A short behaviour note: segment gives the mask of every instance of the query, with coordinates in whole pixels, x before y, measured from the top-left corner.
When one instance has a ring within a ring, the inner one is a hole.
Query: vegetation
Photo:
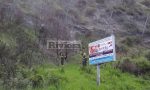
[[[48,90],[46,89],[55,90],[60,90],[58,89],[67,90],[71,90],[69,89],[78,90],[108,90],[114,88],[112,89],[119,90],[121,89],[126,90],[132,90],[130,89],[139,90],[146,90],[150,88],[149,85],[150,84],[149,80],[142,79],[141,77],[137,77],[131,74],[127,73],[122,73],[119,69],[111,68],[113,67],[109,64],[103,65],[101,67],[101,85],[99,86],[97,86],[96,81],[96,68],[93,66],[89,66],[86,68],[80,68],[80,66],[78,65],[73,65],[69,64],[71,65],[66,65],[64,68],[64,72],[61,71],[61,68],[52,68],[51,65],[46,65],[36,68],[34,74],[31,75],[32,72],[31,72],[27,74],[31,74],[25,79],[30,79],[19,82],[18,88],[21,87],[25,86],[25,82],[27,85],[27,80],[28,82],[28,84],[26,90]],[[31,83],[31,84],[29,83],[30,81]],[[22,85],[24,86],[21,86]]]
[[[97,0],[93,1],[89,0],[39,0],[36,1],[32,0],[27,0],[23,1],[15,0],[12,1],[8,0],[0,0],[0,90],[150,90],[150,56],[149,45],[150,33],[149,29],[150,25],[149,16],[150,10],[149,6],[150,2],[149,0],[112,0]],[[93,64],[93,66],[82,67],[81,64],[82,59],[81,52],[88,52],[88,43],[105,37],[111,34],[112,30],[116,37],[116,43],[117,61],[101,65],[101,85],[97,87],[96,78],[96,68]],[[67,49],[63,50],[59,49],[55,50],[47,50],[47,40],[81,40],[83,47],[82,45],[81,51],[76,52]],[[67,55],[67,60],[64,66],[60,66],[59,55],[60,51]]]
[[[150,1],[149,0],[145,0],[141,3],[148,7],[150,7]]]

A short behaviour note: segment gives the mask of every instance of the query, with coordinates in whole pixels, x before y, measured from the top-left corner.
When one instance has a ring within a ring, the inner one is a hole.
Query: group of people
[[[88,62],[87,56],[85,52],[83,52],[82,55],[82,65],[83,67],[87,66],[87,60]],[[67,60],[67,56],[62,53],[60,53],[60,62],[63,67],[65,61]]]

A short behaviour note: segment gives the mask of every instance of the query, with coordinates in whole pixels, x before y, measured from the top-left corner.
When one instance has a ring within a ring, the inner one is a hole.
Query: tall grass
[[[80,65],[67,65],[63,67],[63,73],[62,71],[62,67],[58,68],[48,68],[48,67],[43,69],[39,68],[37,70],[38,74],[42,75],[45,79],[45,81],[46,83],[48,79],[49,80],[52,82],[48,85],[46,85],[41,88],[29,89],[27,90],[150,90],[150,85],[149,87],[150,81],[142,79],[143,78],[137,77],[128,73],[123,73],[118,69],[112,68],[109,64],[107,65],[102,65],[101,70],[101,82],[100,86],[97,86],[96,81],[96,70],[95,66],[87,66],[87,68],[81,68]],[[49,76],[44,73],[50,73]],[[51,77],[51,79],[46,78],[48,77]],[[54,76],[51,76],[52,75]]]
[[[13,90],[150,90],[150,81],[147,79],[143,79],[142,77],[136,76],[132,74],[124,72],[117,68],[112,66],[115,63],[109,63],[101,65],[101,80],[100,78],[101,83],[100,86],[97,86],[96,79],[96,74],[97,74],[96,70],[96,66],[88,66],[83,68],[80,64],[76,63],[76,64],[71,63],[64,66],[57,67],[53,65],[48,65],[48,64],[33,68],[33,69],[28,70],[27,68],[21,69],[21,71],[19,75],[20,79],[25,79],[20,81],[22,82],[17,82],[21,85],[27,85],[27,87],[23,89],[21,87]],[[1,89],[3,87],[0,87],[0,89],[1,90],[5,90],[3,89]],[[23,73],[23,76],[20,74]],[[25,76],[24,74],[25,72]]]

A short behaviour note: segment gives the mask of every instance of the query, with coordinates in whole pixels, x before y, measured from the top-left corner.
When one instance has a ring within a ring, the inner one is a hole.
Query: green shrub
[[[116,46],[116,50],[118,53],[119,54],[127,55],[127,53],[129,50],[129,48],[125,45],[119,45],[121,46]]]
[[[145,56],[150,62],[150,50]]]
[[[5,43],[0,40],[0,60],[4,57],[8,57],[9,54],[10,56],[10,48],[5,44],[7,43]]]
[[[145,74],[144,73],[143,78],[146,80],[150,80],[150,72],[149,72]]]
[[[60,72],[62,73],[66,72],[65,71],[64,67],[61,67]]]
[[[28,79],[17,79],[17,77],[15,81],[14,79],[14,83],[13,81],[15,88],[21,90],[19,89],[23,90],[21,89],[25,89],[29,86],[27,85],[30,85],[30,83]]]
[[[81,67],[81,69],[80,67],[81,71],[88,73],[86,74],[94,74],[94,72],[93,72],[91,67],[87,66],[85,67]]]
[[[57,87],[60,83],[60,80],[61,78],[54,75],[53,74],[50,78],[49,76],[48,83],[49,85],[53,85]]]
[[[138,70],[138,69],[135,63],[133,63],[133,60],[132,62],[130,58],[127,58],[123,59],[122,63],[121,61],[119,67],[123,72],[127,72],[135,74],[137,74]]]
[[[126,45],[131,46],[133,45],[132,39],[129,37],[127,37],[125,41]]]
[[[42,87],[44,82],[43,76],[39,75],[35,75],[31,77],[30,80],[32,82],[32,86],[33,88]]]
[[[48,75],[47,80],[46,79],[47,83],[48,86],[53,86],[58,89],[59,88],[61,83],[64,82],[68,82],[67,78],[64,77],[57,74],[52,73],[54,74],[50,73],[52,74]]]
[[[135,45],[140,43],[141,41],[142,40],[138,37],[134,36],[132,37],[127,37],[121,42],[123,43],[130,47],[131,47]]]
[[[140,72],[140,74],[146,74],[144,73],[150,72],[150,62],[148,61],[149,60],[143,59],[141,60],[136,63],[138,68],[139,68]]]

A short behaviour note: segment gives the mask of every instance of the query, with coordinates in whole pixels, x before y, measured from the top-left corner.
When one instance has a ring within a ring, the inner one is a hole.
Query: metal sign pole
[[[100,64],[97,64],[97,84],[99,87],[100,83]]]

